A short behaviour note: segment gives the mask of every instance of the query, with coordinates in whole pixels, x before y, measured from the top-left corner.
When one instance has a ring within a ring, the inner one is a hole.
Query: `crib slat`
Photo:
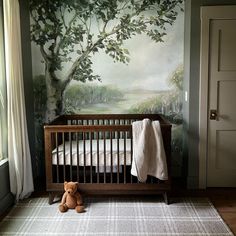
[[[63,146],[63,174],[64,182],[66,179],[66,171],[65,166],[66,162],[65,155],[65,133],[63,132],[62,140]]]
[[[125,184],[127,179],[126,176],[126,137],[125,133],[127,132],[123,132],[124,144],[124,182]]]
[[[117,132],[117,183],[119,183],[119,178],[120,172],[119,174],[120,170],[119,172],[120,162],[120,157],[119,153],[120,155],[119,144],[119,132]]]
[[[103,147],[104,151],[103,149],[104,152],[104,183],[106,183],[106,134],[104,131],[103,134],[104,148]]]
[[[84,174],[83,172],[84,176],[84,183],[86,183],[86,134],[87,133],[83,132],[83,152],[84,156],[83,154],[84,158],[84,169],[83,167],[84,170]]]
[[[111,164],[110,172],[111,180],[110,179],[111,183],[113,183],[113,147],[112,142],[113,140],[112,135],[112,131],[110,131],[110,150]]]
[[[77,149],[76,147],[77,155],[77,180],[79,183],[79,165],[80,167],[79,162],[79,150],[80,152],[79,147],[79,134],[80,133],[76,132],[76,145]],[[78,119],[77,122],[78,124]]]
[[[95,122],[94,121],[96,120],[92,119],[92,121],[91,119],[89,125],[93,125],[94,127]],[[93,140],[95,137],[95,132],[91,132],[90,134],[91,134]]]
[[[70,151],[70,180],[73,181],[72,178],[72,140],[71,135],[72,135],[70,131],[69,133],[69,137]]]
[[[133,140],[132,135],[130,135],[131,137],[130,136],[131,141],[130,139],[131,145],[131,166],[132,164],[133,159],[132,161],[133,158]],[[133,183],[133,177],[130,172],[131,178],[131,183]]]
[[[99,132],[97,132],[97,183],[99,183],[99,171],[100,173],[99,166]]]
[[[57,183],[59,183],[59,159],[58,150],[59,152],[58,147],[58,133],[57,132],[55,133],[56,137],[56,154],[57,160],[56,173],[57,177],[56,175]]]
[[[89,133],[90,139],[90,183],[93,183],[92,176],[92,172],[93,162],[93,158],[92,143],[92,132]]]

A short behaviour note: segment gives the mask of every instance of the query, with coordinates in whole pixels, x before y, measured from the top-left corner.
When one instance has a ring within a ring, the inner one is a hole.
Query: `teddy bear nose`
[[[70,191],[67,192],[70,194]]]

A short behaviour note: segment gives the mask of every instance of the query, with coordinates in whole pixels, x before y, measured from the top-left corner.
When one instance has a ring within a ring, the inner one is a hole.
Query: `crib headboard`
[[[56,124],[67,125],[71,124],[77,125],[79,124],[88,125],[105,124],[103,125],[123,124],[130,124],[134,121],[141,120],[147,118],[151,120],[159,120],[161,124],[166,126],[166,125],[171,127],[171,125],[162,115],[158,114],[78,114],[74,115],[62,115],[58,117],[49,124]]]

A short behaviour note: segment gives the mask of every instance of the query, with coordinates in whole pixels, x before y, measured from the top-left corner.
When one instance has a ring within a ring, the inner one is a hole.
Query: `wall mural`
[[[50,121],[56,116],[65,113],[163,113],[173,124],[173,165],[181,166],[182,138],[182,93],[183,71],[183,47],[184,23],[183,4],[182,0],[63,0],[30,0],[31,30],[34,90],[35,100],[36,152],[36,173],[40,173],[44,169],[43,152],[43,123]]]

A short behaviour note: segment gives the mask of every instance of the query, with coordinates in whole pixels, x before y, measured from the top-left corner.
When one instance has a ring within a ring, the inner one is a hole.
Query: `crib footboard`
[[[155,194],[162,193],[167,204],[168,202],[168,193],[171,189],[171,185],[170,170],[168,181],[163,181],[149,176],[146,183],[140,183],[137,178],[131,175],[132,152],[133,153],[131,118],[128,123],[123,119],[115,117],[105,119],[110,122],[100,121],[99,117],[95,116],[91,120],[91,115],[88,117],[83,117],[83,122],[77,121],[82,118],[78,116],[70,117],[70,122],[68,119],[56,119],[58,121],[44,127],[45,141],[46,184],[46,189],[49,193],[49,204],[53,203],[54,194],[63,192],[63,185],[64,181],[75,181],[79,182],[79,190],[85,194]],[[167,165],[169,168],[170,158],[171,125],[162,120],[161,124],[161,128],[167,159]]]

